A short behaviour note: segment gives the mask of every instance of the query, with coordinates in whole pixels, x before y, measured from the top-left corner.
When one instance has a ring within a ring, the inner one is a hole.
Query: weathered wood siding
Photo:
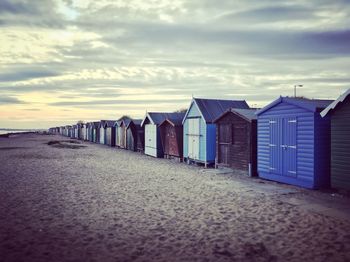
[[[256,121],[250,122],[240,117],[233,113],[227,113],[217,122],[216,139],[216,152],[217,164],[220,166],[224,166],[249,172],[249,164],[251,164],[252,171],[252,175],[256,175],[256,164],[257,160],[256,149]]]
[[[164,154],[164,155],[177,157],[182,158],[183,156],[183,127],[181,126],[172,126],[170,123],[166,122],[160,128],[161,137],[163,146]]]
[[[342,105],[338,106],[331,116],[331,186],[337,188],[341,188],[345,189],[350,190],[350,98],[348,97],[343,103]]]

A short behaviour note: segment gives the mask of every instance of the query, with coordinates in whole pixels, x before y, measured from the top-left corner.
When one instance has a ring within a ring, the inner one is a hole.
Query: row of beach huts
[[[125,117],[119,120],[105,120],[51,128],[48,132],[69,137],[143,153],[158,158],[176,158],[187,163],[201,163],[206,166],[225,167],[243,171],[252,176],[257,176],[266,179],[313,189],[332,187],[342,189],[350,190],[350,89],[335,101],[289,97],[280,97],[261,109],[250,108],[246,101],[230,100],[193,98],[187,111],[182,113],[147,112],[143,119],[132,119]]]

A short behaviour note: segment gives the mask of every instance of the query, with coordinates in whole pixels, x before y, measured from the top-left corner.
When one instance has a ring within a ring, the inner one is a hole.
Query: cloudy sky
[[[293,95],[293,86],[298,83],[304,86],[298,89],[298,95],[314,98],[335,98],[350,86],[350,0],[300,0],[290,1],[258,0],[244,1],[232,0],[76,0],[0,0],[0,127],[14,127],[19,128],[46,127],[73,123],[82,120],[115,119],[125,114],[142,118],[146,111],[169,111],[188,107],[192,96],[213,98],[244,99],[252,106],[262,107],[280,95]]]

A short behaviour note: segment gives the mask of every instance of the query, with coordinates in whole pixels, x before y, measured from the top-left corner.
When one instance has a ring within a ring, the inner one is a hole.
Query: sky
[[[192,97],[246,100],[251,107],[263,107],[281,95],[292,96],[294,85],[301,85],[296,94],[310,98],[335,99],[350,86],[350,0],[297,0],[293,1],[255,0],[127,0],[0,0],[0,127],[15,128],[44,128],[75,123],[80,120],[87,121],[105,119],[117,119],[125,114],[135,118],[142,118],[147,111],[172,111],[188,107]]]

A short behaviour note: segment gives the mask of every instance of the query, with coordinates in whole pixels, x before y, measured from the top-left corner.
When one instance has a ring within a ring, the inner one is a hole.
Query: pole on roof
[[[303,85],[299,84],[298,85],[294,85],[294,97],[296,97],[297,93],[297,87],[303,87]]]

